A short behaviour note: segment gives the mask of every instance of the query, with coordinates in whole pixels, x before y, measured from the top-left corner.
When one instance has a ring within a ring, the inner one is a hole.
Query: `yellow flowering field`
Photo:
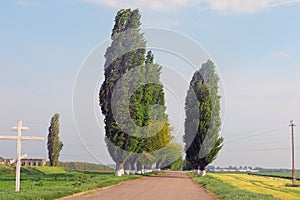
[[[272,195],[276,198],[285,200],[300,199],[300,187],[287,187],[286,185],[287,183],[291,183],[291,180],[284,179],[278,178],[267,177],[248,175],[249,174],[219,173],[213,173],[209,175],[241,189],[256,193],[264,194],[268,194]]]

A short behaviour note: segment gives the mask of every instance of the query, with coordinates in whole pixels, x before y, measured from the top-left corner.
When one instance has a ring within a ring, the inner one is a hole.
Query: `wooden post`
[[[20,191],[20,175],[21,161],[22,157],[25,157],[26,155],[25,156],[21,156],[21,140],[44,140],[44,138],[42,137],[23,136],[22,135],[22,131],[27,131],[28,129],[28,127],[22,127],[22,121],[20,120],[17,127],[12,127],[13,132],[14,131],[17,131],[18,135],[16,136],[0,136],[0,140],[17,140],[17,153],[15,161],[16,163],[16,176],[15,191],[18,192]]]
[[[295,160],[294,145],[294,127],[296,126],[293,120],[292,121],[291,119],[290,124],[292,131],[292,184],[295,185],[296,185],[296,175],[295,164]]]

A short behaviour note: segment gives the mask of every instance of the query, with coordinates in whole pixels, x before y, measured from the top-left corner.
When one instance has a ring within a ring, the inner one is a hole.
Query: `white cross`
[[[12,161],[15,162],[16,162],[16,184],[15,191],[18,192],[20,191],[20,176],[21,160],[27,156],[26,154],[21,156],[21,140],[39,140],[41,141],[45,139],[42,137],[24,136],[22,136],[21,132],[23,131],[27,131],[28,129],[28,127],[22,127],[22,121],[20,121],[19,120],[17,128],[16,126],[12,127],[12,130],[18,132],[18,135],[16,136],[0,136],[0,140],[17,140],[17,152],[16,159]]]

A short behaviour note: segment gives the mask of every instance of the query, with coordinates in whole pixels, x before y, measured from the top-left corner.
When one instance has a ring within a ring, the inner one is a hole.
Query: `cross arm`
[[[17,140],[18,139],[17,136],[0,136],[0,140]]]
[[[26,136],[21,136],[20,139],[23,140],[37,140],[42,141],[45,139],[42,137]],[[19,138],[16,136],[0,136],[0,140],[16,140]]]
[[[26,158],[27,156],[27,154],[23,154],[25,155],[21,155],[20,158],[21,160]],[[17,162],[18,159],[17,158],[13,160],[12,159],[10,163],[12,164],[16,162]]]
[[[43,137],[39,137],[29,136],[21,136],[21,140],[38,140],[42,141],[45,139]]]
[[[14,126],[11,128],[13,131],[17,131],[18,129],[18,127],[16,126]],[[28,127],[21,127],[22,132],[23,131],[27,131],[28,129]]]

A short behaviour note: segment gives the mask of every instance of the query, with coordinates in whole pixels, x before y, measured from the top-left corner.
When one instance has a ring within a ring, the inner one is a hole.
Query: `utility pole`
[[[294,128],[296,125],[292,119],[290,122],[290,125],[289,126],[291,127],[292,135],[292,184],[295,185],[296,183],[296,175],[295,164],[294,159],[295,155],[294,150]]]
[[[24,136],[22,136],[22,131],[27,131],[28,129],[28,127],[23,127],[22,125],[22,121],[18,121],[18,126],[11,127],[13,131],[17,131],[17,136],[0,136],[0,140],[17,140],[17,152],[16,159],[14,159],[12,163],[16,162],[16,180],[15,191],[18,192],[20,191],[20,173],[21,163],[21,159],[25,158],[28,155],[21,155],[21,140],[44,140],[44,138],[42,137]]]

